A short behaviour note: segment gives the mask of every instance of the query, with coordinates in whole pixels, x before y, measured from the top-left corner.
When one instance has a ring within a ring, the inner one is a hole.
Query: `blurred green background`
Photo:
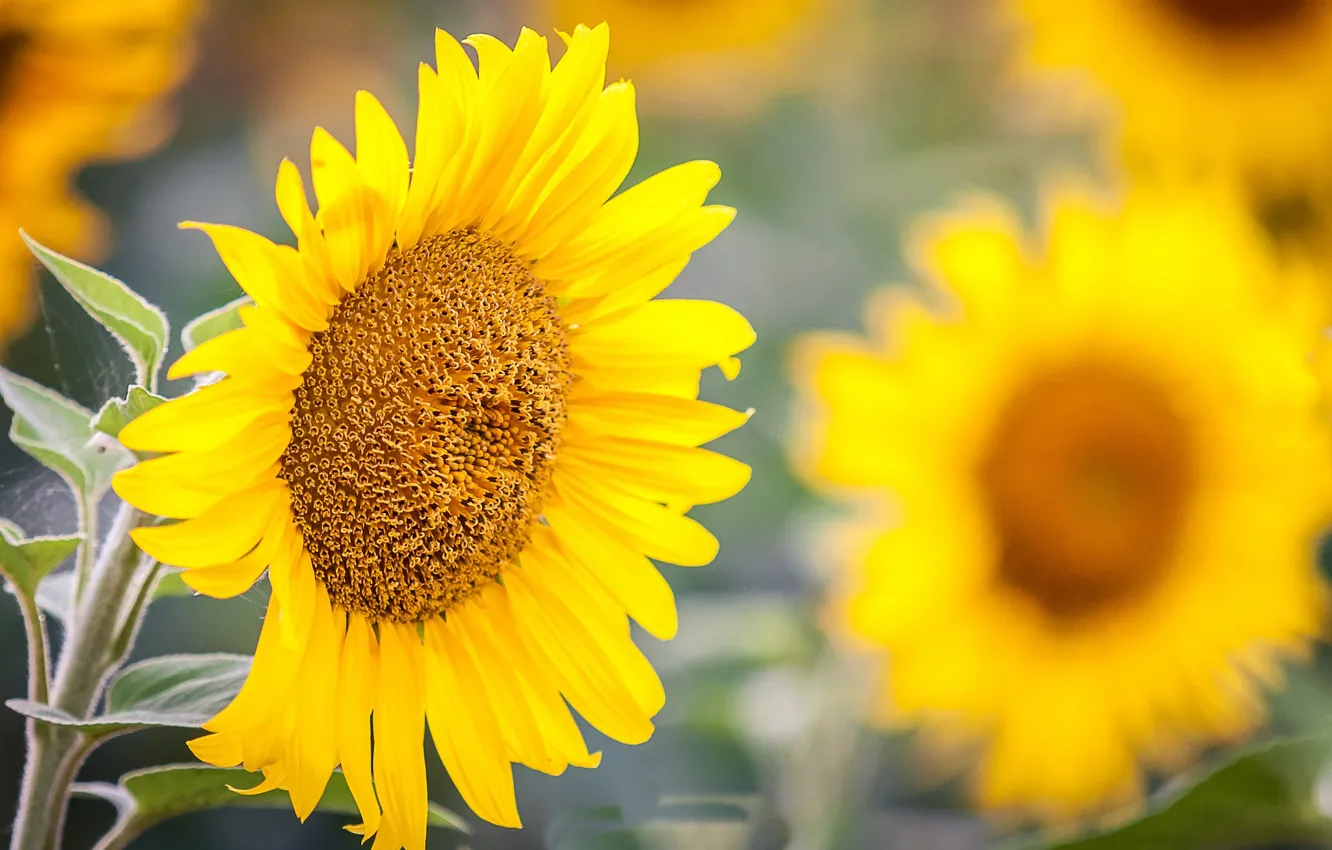
[[[758,345],[743,356],[744,370],[728,385],[715,373],[705,382],[703,397],[757,412],[748,426],[728,437],[717,448],[753,465],[753,483],[738,498],[695,511],[723,542],[718,560],[703,570],[664,569],[677,593],[682,614],[679,638],[660,644],[642,633],[640,642],[665,679],[669,697],[657,734],[648,744],[630,749],[590,734],[589,743],[606,753],[601,769],[548,778],[516,766],[519,801],[527,828],[510,832],[478,824],[474,836],[432,831],[432,846],[581,848],[635,846],[625,827],[671,821],[685,825],[651,839],[667,847],[903,847],[961,850],[985,845],[984,829],[964,813],[951,786],[924,787],[905,741],[863,731],[857,719],[870,668],[834,656],[818,629],[825,580],[818,535],[819,522],[833,511],[805,493],[789,471],[782,442],[789,428],[786,378],[788,344],[799,331],[820,327],[858,329],[863,299],[874,287],[906,279],[900,235],[915,215],[948,204],[971,190],[998,190],[1028,209],[1042,172],[1087,166],[1087,141],[1075,131],[1041,128],[1029,103],[1003,85],[1008,35],[985,0],[816,0],[801,4],[739,3],[756,21],[779,7],[801,6],[800,16],[784,24],[788,67],[752,69],[729,78],[709,72],[711,92],[693,91],[699,77],[669,71],[647,79],[639,92],[642,150],[630,182],[685,159],[706,158],[720,162],[724,177],[713,198],[741,212],[730,230],[696,257],[668,295],[708,298],[734,305],[753,321]],[[104,266],[167,311],[175,326],[240,294],[203,236],[177,232],[175,223],[188,218],[246,227],[288,241],[270,191],[284,155],[306,168],[309,135],[316,123],[351,141],[352,97],[358,87],[375,91],[411,138],[418,61],[432,61],[433,27],[459,35],[486,30],[511,43],[524,23],[553,37],[554,27],[572,28],[558,3],[487,2],[487,0],[213,0],[199,31],[197,67],[178,98],[179,129],[163,149],[139,162],[87,168],[78,184],[111,217],[115,252]],[[123,393],[131,373],[114,343],[50,280],[44,281],[37,325],[16,344],[6,364],[96,409],[107,397]],[[302,827],[288,811],[222,811],[188,816],[150,831],[135,847],[247,848],[354,847],[337,819],[317,814]],[[136,649],[137,658],[165,652],[252,651],[264,608],[263,587],[226,602],[206,598],[168,598],[152,609]],[[73,504],[56,480],[7,444],[0,448],[0,511],[34,534],[74,528]],[[82,779],[115,780],[124,771],[153,763],[189,760],[184,734],[144,732],[118,739],[95,752]],[[16,606],[0,599],[0,693],[17,696],[24,688],[24,638]],[[24,743],[20,717],[0,712],[0,823],[7,823],[16,797]],[[103,802],[77,801],[72,808],[69,847],[87,847],[112,820]],[[632,62],[617,64],[616,33],[634,6],[670,6],[668,0],[626,0],[599,4],[612,29],[612,73],[633,75]],[[437,759],[430,757],[432,798],[466,812]],[[688,0],[682,7],[709,6],[709,0]],[[688,49],[673,68],[689,68]]]

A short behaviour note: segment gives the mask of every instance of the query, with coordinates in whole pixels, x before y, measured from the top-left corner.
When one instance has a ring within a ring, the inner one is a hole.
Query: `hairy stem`
[[[89,577],[87,591],[74,604],[48,700],[50,705],[78,718],[88,718],[109,678],[128,652],[128,642],[119,640],[126,596],[141,568],[142,556],[128,535],[143,519],[141,512],[126,504],[120,508]],[[11,842],[11,850],[56,850],[59,846],[70,787],[91,743],[74,730],[37,723],[30,739],[20,803]]]
[[[77,499],[79,526],[83,536],[76,555],[74,588],[70,606],[77,606],[83,599],[93,571],[98,535],[98,516],[99,498],[81,494]]]
[[[19,603],[25,628],[28,648],[28,700],[40,703],[46,703],[49,695],[49,674],[47,664],[49,649],[49,643],[44,616],[34,598],[22,593],[16,593]]]

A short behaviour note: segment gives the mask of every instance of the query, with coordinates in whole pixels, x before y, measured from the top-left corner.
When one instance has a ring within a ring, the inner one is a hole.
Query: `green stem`
[[[34,598],[22,593],[17,593],[25,628],[28,648],[28,699],[34,702],[46,703],[49,696],[49,674],[47,664],[49,649],[49,642],[43,613]]]
[[[139,572],[143,557],[128,535],[143,520],[143,514],[125,503],[119,510],[89,578],[88,590],[74,605],[67,626],[67,636],[56,668],[49,704],[78,718],[88,718],[112,672],[119,666],[129,647],[120,639],[124,601]],[[73,730],[37,723],[31,738],[18,811],[11,840],[11,850],[57,850],[59,843],[70,787],[91,743]]]
[[[95,565],[94,560],[97,544],[98,516],[98,499],[82,494],[78,497],[78,519],[83,538],[78,548],[75,565],[75,576],[71,607],[79,605],[84,596]]]

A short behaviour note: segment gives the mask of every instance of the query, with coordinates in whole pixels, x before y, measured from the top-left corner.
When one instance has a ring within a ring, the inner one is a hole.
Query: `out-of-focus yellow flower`
[[[31,321],[34,303],[30,273],[31,259],[15,232],[22,226],[38,240],[64,252],[93,259],[104,243],[99,214],[75,194],[71,181],[82,166],[92,161],[140,155],[162,141],[170,124],[159,99],[185,75],[192,55],[191,27],[199,12],[197,0],[11,0],[0,5],[0,348]]]
[[[818,335],[805,341],[796,360],[806,428],[796,455],[811,480],[884,512],[876,524],[857,523],[840,607],[849,632],[890,654],[875,719],[919,724],[934,753],[980,753],[973,789],[981,807],[1053,821],[1074,819],[1140,799],[1143,766],[1175,767],[1198,746],[1242,737],[1264,717],[1260,686],[1278,679],[1281,656],[1302,654],[1319,628],[1325,595],[1314,566],[1315,536],[1332,514],[1332,444],[1309,362],[1308,330],[1273,308],[1281,266],[1244,215],[1203,201],[1136,196],[1118,213],[1105,211],[1079,193],[1052,192],[1047,244],[1029,245],[1009,208],[981,200],[921,228],[915,243],[917,265],[939,286],[937,311],[905,298],[887,298],[873,308],[877,339]]]
[[[582,20],[606,20],[616,37],[610,71],[633,80],[653,110],[689,114],[745,115],[754,111],[780,92],[806,87],[816,79],[814,58],[828,59],[821,37],[847,4],[844,0],[773,0],[757,4],[749,0],[693,0],[683,3],[670,0],[537,0],[536,18],[561,28]]]
[[[1023,65],[1033,72],[1070,71],[1090,86],[1073,87],[1110,106],[1122,120],[1124,149],[1135,165],[1176,173],[1239,170],[1259,184],[1301,187],[1314,175],[1332,174],[1332,3],[1312,0],[1008,0],[1026,26]]]
[[[647,740],[665,697],[660,680],[631,638],[630,617],[658,639],[674,637],[678,619],[671,590],[649,558],[693,566],[713,560],[718,541],[684,511],[734,495],[749,480],[748,466],[698,446],[745,423],[747,415],[697,400],[701,370],[717,364],[731,376],[755,334],[743,316],[716,302],[656,299],[697,251],[730,224],[735,210],[705,203],[721,172],[710,162],[690,162],[662,172],[613,197],[636,157],[639,131],[630,83],[604,83],[609,30],[579,26],[552,70],[546,39],[525,28],[513,49],[489,35],[470,36],[479,64],[447,33],[436,34],[437,69],[422,65],[414,164],[393,120],[371,94],[356,96],[356,157],[320,128],[311,141],[311,178],[320,209],[312,212],[296,166],[282,162],[276,199],[298,247],[280,246],[238,227],[200,224],[255,305],[242,310],[243,327],[204,343],[173,365],[170,376],[224,371],[227,377],[143,414],[119,434],[126,446],[172,453],[118,474],[116,493],[144,510],[185,521],[135,530],[135,541],[204,594],[235,597],[268,571],[273,591],[251,674],[237,697],[190,746],[206,762],[264,772],[260,788],[287,787],[299,817],[308,817],[340,763],[376,848],[423,850],[427,819],[425,727],[466,803],[491,823],[519,826],[511,763],[558,775],[569,766],[596,766],[568,706],[610,737],[630,744]]]

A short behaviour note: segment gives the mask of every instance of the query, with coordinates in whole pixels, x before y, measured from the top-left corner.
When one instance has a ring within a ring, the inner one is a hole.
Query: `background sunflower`
[[[45,0],[13,0],[0,8],[0,218],[5,235],[0,244],[0,350],[31,321],[36,309],[27,250],[12,232],[21,227],[55,249],[90,259],[100,259],[106,248],[105,225],[99,213],[75,192],[73,185],[80,169],[89,163],[143,155],[163,142],[174,121],[171,107],[160,100],[183,79],[192,57],[191,29],[202,5],[194,0],[157,0],[113,5],[92,0],[56,3]]]

